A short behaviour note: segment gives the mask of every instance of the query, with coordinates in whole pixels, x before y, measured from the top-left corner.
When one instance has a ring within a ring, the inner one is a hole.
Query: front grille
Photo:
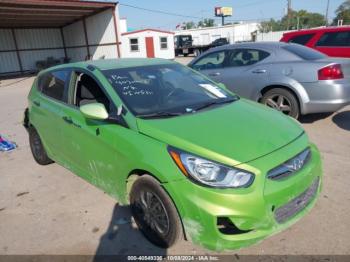
[[[303,151],[294,157],[273,169],[268,172],[267,177],[272,180],[280,180],[288,177],[294,174],[298,171],[302,169],[309,161],[311,157],[311,152],[309,148],[308,148]]]
[[[317,177],[310,187],[300,195],[289,202],[285,205],[275,210],[275,218],[278,223],[283,223],[298,213],[306,207],[312,200],[315,196],[316,195],[319,184],[319,177]]]

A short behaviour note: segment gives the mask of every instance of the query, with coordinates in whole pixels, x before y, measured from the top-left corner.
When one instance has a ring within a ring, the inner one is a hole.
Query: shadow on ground
[[[311,114],[300,116],[299,121],[299,122],[304,123],[313,123],[313,122],[321,120],[326,118],[332,115],[334,113],[314,113],[316,114]]]
[[[127,258],[126,255],[130,255],[134,256],[138,255],[147,256],[165,256],[167,250],[159,248],[150,243],[142,234],[133,222],[131,218],[131,212],[129,206],[121,206],[116,204],[114,208],[111,220],[108,229],[102,236],[94,258],[94,262],[109,261],[119,261]],[[119,254],[121,257],[117,258]]]
[[[350,111],[342,111],[344,112],[339,112],[339,113],[333,116],[332,121],[339,127],[345,130],[350,131]]]

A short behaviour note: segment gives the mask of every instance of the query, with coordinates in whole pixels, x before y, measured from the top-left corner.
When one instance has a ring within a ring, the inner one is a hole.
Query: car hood
[[[279,112],[253,102],[241,99],[230,104],[226,104],[211,108],[207,110],[175,117],[163,119],[137,119],[139,132],[174,147],[217,161],[231,165],[236,165],[250,161],[270,153],[284,146],[299,137],[304,131],[295,121]]]

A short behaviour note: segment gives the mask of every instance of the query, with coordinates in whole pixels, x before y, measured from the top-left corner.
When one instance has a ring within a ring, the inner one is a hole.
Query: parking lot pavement
[[[175,61],[176,61],[182,64],[186,65],[193,59],[195,58],[192,56],[185,57],[181,56],[177,57],[176,56]]]
[[[34,77],[2,81],[0,85],[0,134],[16,142],[19,147],[14,151],[0,154],[0,254],[150,254],[154,255],[175,254],[205,254],[212,253],[184,241],[171,249],[163,250],[151,245],[131,222],[128,208],[120,206],[110,197],[57,164],[46,166],[38,166],[32,158],[28,144],[28,136],[21,124],[23,111],[26,106],[26,98]],[[292,227],[254,246],[237,251],[225,252],[230,254],[350,254],[350,115],[350,106],[332,115],[313,115],[302,118],[302,123],[311,139],[320,149],[324,165],[324,180],[323,191],[314,209],[305,217]]]

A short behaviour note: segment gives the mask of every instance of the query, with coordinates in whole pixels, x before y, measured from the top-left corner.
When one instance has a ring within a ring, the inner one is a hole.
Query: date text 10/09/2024
[[[163,256],[128,256],[127,259],[129,261],[217,261],[220,259],[216,256],[202,255],[195,256],[191,255],[167,255]]]

